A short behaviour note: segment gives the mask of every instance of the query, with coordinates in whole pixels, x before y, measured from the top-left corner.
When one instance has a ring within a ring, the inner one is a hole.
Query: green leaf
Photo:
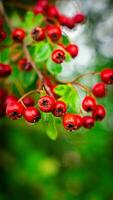
[[[61,42],[65,45],[71,44],[70,43],[69,37],[68,37],[65,35],[63,35],[62,38],[63,41]]]
[[[58,86],[54,88],[56,89],[54,89],[56,94],[60,96],[68,95],[68,94],[70,91],[70,87],[67,85],[61,84],[63,85],[58,85]]]
[[[54,63],[50,57],[47,62],[47,68],[48,70],[51,74],[56,76],[58,74],[62,71],[62,67],[61,64]]]
[[[13,27],[21,27],[22,25],[22,21],[19,15],[15,10],[12,14],[11,19],[11,20]]]
[[[34,70],[33,70],[29,72],[20,72],[20,73],[19,77],[21,82],[22,82],[23,87],[26,88],[30,86],[34,81],[36,77],[36,72],[35,74]]]
[[[4,50],[0,51],[0,62],[3,63],[1,62],[6,63],[7,63],[7,62],[9,59],[10,52],[9,48],[5,48]]]
[[[60,97],[61,95],[61,100],[65,102],[68,108],[68,112],[75,113],[77,112],[78,114],[80,110],[80,98],[78,92],[73,86],[69,85],[65,85],[61,84],[63,85],[58,85],[55,89],[55,93],[59,95]]]
[[[57,137],[57,133],[58,135],[55,121],[55,117],[51,114],[49,116],[48,126],[47,127],[47,131],[46,131],[49,138],[52,138],[50,139],[55,140]]]
[[[42,14],[34,15],[34,13],[30,11],[28,11],[25,17],[25,20],[23,24],[22,25],[24,29],[25,27],[25,29],[29,34],[32,30],[32,29],[36,27],[36,26],[40,26],[40,25],[43,21],[44,20],[44,16]]]
[[[51,50],[49,44],[43,41],[44,42],[40,42],[38,43],[33,47],[35,47],[34,52],[34,59],[36,63],[45,61],[46,60],[50,57],[51,53]]]

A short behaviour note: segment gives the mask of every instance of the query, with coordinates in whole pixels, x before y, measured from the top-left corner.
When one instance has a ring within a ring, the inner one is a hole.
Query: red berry
[[[28,62],[26,58],[21,58],[23,59],[19,60],[18,65],[20,70],[27,71],[31,71],[32,69],[32,64],[31,66],[30,62]]]
[[[93,87],[92,91],[94,95],[94,96],[99,97],[104,97],[106,94],[106,88],[104,83],[100,82],[100,83],[95,84]]]
[[[48,0],[38,0],[37,3],[37,5],[43,7],[45,9],[46,8],[48,4]]]
[[[19,102],[13,102],[9,104],[8,104],[6,108],[6,115],[12,119],[15,120],[19,119],[23,114],[24,113],[24,109],[23,105]]]
[[[82,105],[83,109],[88,112],[95,110],[96,105],[96,101],[93,97],[89,96],[86,96],[83,100]]]
[[[14,103],[18,101],[18,98],[16,96],[10,95],[11,96],[7,96],[7,98],[5,100],[5,106],[7,106],[9,104]]]
[[[61,25],[66,26],[71,29],[74,28],[75,24],[74,20],[72,19],[74,18],[67,17],[63,15],[59,15],[59,23],[60,21]]]
[[[52,59],[55,63],[60,64],[65,60],[65,52],[63,50],[59,49],[55,50],[54,50],[52,54]]]
[[[33,123],[38,122],[41,117],[40,113],[37,108],[36,108],[32,106],[31,106],[27,108],[26,108],[24,112],[24,116],[25,120],[31,123]]]
[[[5,31],[1,30],[0,31],[0,42],[4,41],[6,39],[7,35]]]
[[[85,116],[84,118],[83,116],[83,126],[88,129],[92,128],[94,126],[95,120],[94,121],[93,117],[89,116]]]
[[[101,76],[101,80],[107,84],[113,84],[113,69],[108,68],[103,70],[102,69]]]
[[[76,122],[74,114],[73,114],[68,113],[64,115],[63,118],[63,125],[65,129],[71,131],[76,130]]]
[[[100,121],[103,120],[106,114],[105,108],[101,105],[97,105],[95,111],[94,110],[92,116],[96,121]]]
[[[59,15],[59,12],[57,8],[55,7],[57,6],[51,5],[47,7],[47,16],[51,18],[56,17],[60,16]]]
[[[12,33],[12,37],[15,42],[22,42],[24,39],[26,35],[25,31],[21,28],[16,28]]]
[[[76,124],[76,129],[78,129],[82,126],[83,122],[83,118],[79,115],[76,114],[74,115]]]
[[[0,77],[4,77],[4,78],[10,75],[12,71],[11,67],[10,66],[6,64],[0,63]]]
[[[39,109],[44,112],[52,112],[54,108],[55,104],[55,99],[54,101],[53,97],[49,96],[44,96],[40,98],[38,102]]]
[[[44,10],[43,6],[42,6],[38,4],[37,3],[33,9],[34,14],[36,15],[40,14],[44,14]]]
[[[40,27],[36,27],[36,29],[35,27],[31,34],[34,41],[40,41],[45,39],[45,29]]]
[[[66,48],[66,49],[73,58],[77,56],[78,54],[78,46],[73,44],[69,44]]]
[[[75,23],[84,23],[85,19],[86,21],[86,16],[82,13],[77,13],[73,18]]]
[[[62,33],[60,27],[56,26],[49,26],[47,29],[47,33],[49,38],[53,41],[54,41],[54,42],[59,40],[61,36]]]
[[[56,103],[55,101],[55,105],[54,108],[52,112],[54,116],[58,117],[62,117],[66,112],[66,104],[65,103],[61,101],[57,101]]]
[[[5,100],[7,96],[7,93],[4,89],[0,88],[0,104],[4,103]]]
[[[34,100],[30,97],[26,97],[23,99],[23,103],[24,103],[26,107],[33,106],[34,106]]]

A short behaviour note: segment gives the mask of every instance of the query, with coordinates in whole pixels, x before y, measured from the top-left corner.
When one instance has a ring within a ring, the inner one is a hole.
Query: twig
[[[101,73],[99,72],[88,72],[88,73],[81,75],[75,78],[75,81],[74,79],[73,83],[77,81],[82,78],[92,75],[99,75]]]
[[[26,97],[32,94],[37,93],[41,93],[41,91],[37,89],[36,90],[32,90],[23,95],[18,101],[21,101]]]

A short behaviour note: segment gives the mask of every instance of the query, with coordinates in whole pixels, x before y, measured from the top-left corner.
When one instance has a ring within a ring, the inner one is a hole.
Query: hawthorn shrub
[[[113,70],[110,68],[106,68],[101,71],[88,73],[78,76],[71,82],[66,82],[57,80],[57,76],[62,70],[62,63],[66,62],[67,63],[78,56],[79,52],[79,48],[77,44],[72,44],[68,36],[63,33],[62,29],[63,25],[70,29],[80,26],[88,21],[84,13],[77,13],[72,17],[68,17],[62,14],[54,4],[52,4],[47,0],[38,0],[32,11],[27,11],[22,21],[20,16],[18,16],[18,22],[15,26],[14,20],[10,19],[5,10],[2,1],[0,1],[0,69],[0,116],[1,118],[6,116],[13,120],[17,120],[22,117],[23,117],[25,121],[32,124],[42,120],[46,126],[48,136],[52,139],[56,139],[57,135],[57,124],[61,123],[67,131],[74,131],[83,127],[91,130],[97,121],[102,121],[106,115],[106,108],[102,105],[98,104],[98,98],[106,97],[107,85],[113,84]],[[81,83],[81,79],[90,76],[100,76],[100,81],[91,88],[86,86]],[[79,93],[77,87],[86,92],[86,95],[81,102]]]

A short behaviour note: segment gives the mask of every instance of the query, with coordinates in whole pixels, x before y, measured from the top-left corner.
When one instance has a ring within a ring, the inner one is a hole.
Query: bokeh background
[[[108,110],[106,119],[101,123],[97,123],[92,130],[86,130],[82,129],[73,133],[65,132],[62,126],[58,126],[58,131],[59,135],[56,141],[51,141],[45,133],[46,127],[41,122],[37,125],[30,126],[21,120],[15,122],[8,119],[0,119],[0,200],[60,200],[113,200],[113,86],[108,86],[108,97],[99,101],[104,104]],[[99,71],[105,67],[109,67],[113,68],[113,0],[92,0],[70,1],[59,0],[56,4],[63,12],[70,16],[77,11],[81,10],[87,14],[87,23],[81,26],[76,27],[71,31],[65,28],[63,31],[70,37],[72,41],[77,43],[80,47],[80,53],[77,59],[69,64],[70,70],[67,72],[65,65],[63,72],[59,75],[58,79],[73,79],[73,76],[78,73],[83,73],[94,70]],[[4,0],[8,13],[19,12],[24,14],[25,10],[21,11],[21,5],[28,6],[32,5],[36,1],[26,0],[17,1],[13,0],[8,1]],[[93,77],[82,80],[83,83],[92,85],[98,78]]]

